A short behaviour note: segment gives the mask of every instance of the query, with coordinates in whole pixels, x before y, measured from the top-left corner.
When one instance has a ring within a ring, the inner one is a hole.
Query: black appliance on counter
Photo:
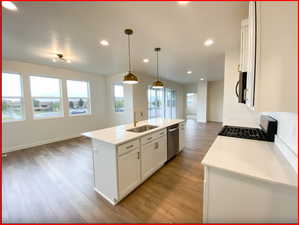
[[[179,124],[175,124],[167,128],[167,160],[169,160],[176,155],[179,151]]]
[[[278,121],[273,118],[272,117],[263,115],[260,120],[260,126],[261,128],[238,127],[239,126],[224,126],[218,135],[231,137],[248,139],[264,141],[274,142],[275,135],[277,132]]]
[[[246,89],[247,91],[246,87],[247,77],[247,72],[241,72],[240,70],[239,75],[239,80],[236,84],[235,88],[235,92],[238,98],[238,102],[240,103],[244,103],[245,105],[246,101]]]

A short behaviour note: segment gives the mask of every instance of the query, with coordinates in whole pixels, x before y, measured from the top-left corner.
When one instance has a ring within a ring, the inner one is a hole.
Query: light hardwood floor
[[[221,123],[212,123],[202,124],[189,119],[186,124],[186,149],[167,164],[116,206],[112,206],[93,191],[93,180],[91,142],[86,138],[79,138],[50,144],[10,153],[3,160],[2,170],[3,180],[2,184],[3,192],[2,211],[3,223],[137,223],[200,223],[202,219],[203,169],[201,161],[221,128]]]

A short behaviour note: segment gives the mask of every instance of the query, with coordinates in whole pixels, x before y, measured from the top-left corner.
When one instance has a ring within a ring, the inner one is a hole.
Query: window
[[[119,84],[115,85],[114,86],[114,102],[115,112],[124,112],[124,89],[123,85]]]
[[[84,81],[79,81],[67,80],[67,89],[69,108],[69,114],[72,115],[81,115],[90,114],[90,100],[89,87],[89,83]]]
[[[42,77],[34,76],[30,76],[30,83],[31,93],[33,108],[33,112],[34,118],[38,119],[56,117],[63,116],[63,111],[61,93],[61,81],[56,78]]]
[[[164,89],[155,89],[151,87],[149,87],[148,92],[148,114],[150,119],[153,118],[163,118],[164,116]]]
[[[22,87],[21,76],[18,74],[2,73],[2,120],[3,122],[14,121],[23,120],[24,118],[23,94]]]
[[[194,93],[187,93],[186,98],[187,96],[187,106],[190,107],[193,103],[194,97]]]

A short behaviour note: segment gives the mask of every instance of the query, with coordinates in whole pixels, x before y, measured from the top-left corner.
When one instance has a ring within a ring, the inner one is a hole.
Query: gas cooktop
[[[255,140],[268,141],[266,134],[262,129],[256,128],[241,127],[233,126],[224,126],[223,128],[218,135],[223,136],[233,137],[238,138],[250,139]]]
[[[275,136],[277,132],[278,125],[278,121],[271,117],[272,116],[262,115],[260,119],[260,128],[238,127],[240,126],[224,126],[223,128],[218,135],[231,137],[248,139],[264,141],[274,142]]]

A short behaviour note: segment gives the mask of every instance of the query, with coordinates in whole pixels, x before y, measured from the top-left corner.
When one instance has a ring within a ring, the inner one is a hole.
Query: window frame
[[[29,75],[29,89],[31,102],[32,112],[32,116],[33,120],[39,120],[52,119],[63,118],[65,117],[64,112],[64,101],[62,87],[63,83],[61,78],[55,76],[43,75]],[[60,97],[43,97],[33,96],[32,93],[32,88],[31,77],[35,77],[48,78],[55,79],[59,80],[59,87]],[[37,98],[47,99],[45,98],[54,99],[58,99],[60,100],[61,110],[61,115],[56,116],[40,117],[35,117],[34,104],[33,100]]]
[[[112,85],[112,89],[113,103],[113,112],[116,113],[124,113],[125,111],[125,98],[124,85],[121,83],[115,83]],[[116,99],[115,94],[115,86],[122,86],[123,88],[123,98],[124,104],[123,111],[116,111],[116,107],[115,102]]]
[[[4,73],[9,74],[15,75],[19,75],[20,76],[20,80],[21,96],[19,97],[9,97],[1,96],[2,103],[4,98],[13,98],[17,99],[19,98],[21,103],[22,115],[22,119],[12,120],[6,120],[4,121],[1,116],[2,125],[4,123],[9,123],[20,122],[25,121],[27,116],[26,115],[25,103],[24,88],[24,79],[23,75],[19,72],[2,71],[1,77]],[[1,78],[1,83],[2,81],[2,76]],[[2,93],[1,94],[2,96]]]
[[[83,116],[88,116],[92,115],[91,105],[91,101],[90,86],[90,81],[85,80],[73,79],[66,79],[65,82],[66,91],[68,111],[68,116],[72,117]],[[69,97],[68,94],[68,88],[67,81],[76,81],[83,82],[87,83],[87,93],[88,97]],[[71,98],[77,98],[88,99],[89,104],[88,108],[88,112],[83,114],[71,114],[70,111],[69,103],[69,99],[73,99]]]

